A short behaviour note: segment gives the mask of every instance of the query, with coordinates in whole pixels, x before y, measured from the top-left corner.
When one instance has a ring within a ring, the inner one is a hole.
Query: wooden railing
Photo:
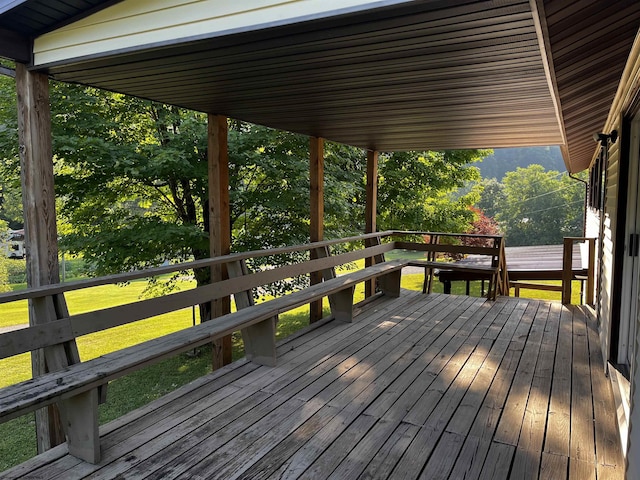
[[[0,294],[0,304],[27,299],[31,302],[33,317],[30,327],[0,334],[0,359],[42,349],[50,373],[0,390],[0,423],[54,403],[60,408],[70,453],[90,462],[97,462],[100,458],[97,418],[98,403],[105,398],[106,386],[109,381],[143,367],[202,345],[235,331],[242,331],[247,359],[262,365],[275,365],[275,321],[279,314],[329,296],[332,315],[340,321],[352,321],[354,287],[358,283],[376,279],[382,293],[392,296],[400,295],[401,268],[417,262],[405,260],[385,261],[384,254],[398,248],[424,251],[492,255],[496,262],[495,272],[504,268],[503,244],[500,237],[487,237],[495,243],[490,247],[441,244],[437,248],[420,242],[402,241],[393,238],[430,234],[427,232],[398,232],[388,231],[288,247],[240,253],[175,265]],[[81,363],[76,343],[78,337],[229,296],[234,295],[237,311],[211,321]],[[159,297],[70,316],[66,304],[65,293],[102,285],[114,284],[196,268],[203,268],[226,263],[230,279]],[[313,272],[321,272],[323,282],[257,305],[252,292],[259,287]],[[246,260],[263,257],[300,252],[308,254],[304,260],[251,273],[247,267]],[[374,265],[336,277],[335,268],[361,259],[371,258]],[[331,247],[350,244],[342,253],[332,255]],[[494,295],[503,281],[496,275]]]

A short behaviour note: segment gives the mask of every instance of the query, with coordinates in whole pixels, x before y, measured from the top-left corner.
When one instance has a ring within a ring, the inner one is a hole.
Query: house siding
[[[605,198],[601,221],[602,228],[599,257],[600,258],[599,271],[600,295],[598,304],[600,324],[600,334],[603,357],[609,360],[611,348],[613,287],[615,283],[615,236],[618,207],[619,174],[620,156],[619,141],[609,147],[605,178]]]
[[[600,321],[602,347],[607,359],[611,348],[611,341],[618,341],[615,331],[611,331],[612,322],[619,320],[612,318],[614,289],[619,287],[619,281],[622,277],[622,271],[616,271],[615,264],[616,250],[621,251],[618,247],[625,239],[615,237],[621,235],[617,224],[619,213],[619,200],[627,201],[619,198],[621,186],[626,190],[627,175],[620,176],[620,165],[628,163],[628,149],[622,149],[628,139],[623,137],[622,118],[629,117],[633,105],[637,114],[637,105],[640,92],[640,32],[634,44],[607,122],[603,131],[607,133],[616,130],[621,134],[621,138],[610,146],[606,168],[605,203],[602,215],[600,237],[602,246],[599,287],[601,297],[598,309]],[[626,479],[640,479],[640,348],[640,328],[637,327],[631,371],[630,417],[628,425],[627,464]],[[596,216],[592,217],[586,228],[593,228]],[[636,321],[637,326],[640,322],[640,314]]]

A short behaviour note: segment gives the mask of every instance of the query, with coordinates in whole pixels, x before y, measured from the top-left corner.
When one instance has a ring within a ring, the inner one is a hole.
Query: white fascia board
[[[303,0],[125,0],[71,24],[42,35],[34,40],[34,67],[63,63],[73,60],[90,57],[98,57],[120,52],[136,51],[157,46],[173,44],[278,26],[403,3],[409,0]]]

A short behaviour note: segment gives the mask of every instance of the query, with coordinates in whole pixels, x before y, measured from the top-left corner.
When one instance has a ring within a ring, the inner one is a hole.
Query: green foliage
[[[169,261],[208,257],[207,127],[205,115],[96,89],[51,82],[54,162],[61,248],[74,255],[82,255],[94,274],[99,275],[149,267]],[[277,247],[308,242],[309,222],[309,138],[232,120],[229,133],[230,204],[234,250],[250,250]],[[488,150],[382,154],[380,166],[379,227],[465,231],[474,217],[468,209],[478,196],[478,189],[455,196],[455,191],[479,174],[467,163],[479,160]],[[364,231],[364,220],[366,155],[362,150],[326,141],[325,146],[325,181],[324,230],[326,238],[337,238]],[[3,192],[19,184],[14,98],[12,78],[2,84],[10,101],[2,102],[0,142],[7,157],[0,179]],[[255,269],[287,260],[270,258],[253,264]],[[198,283],[208,282],[208,269],[195,272]],[[7,200],[3,214],[20,219],[22,214],[12,214]],[[290,283],[274,287],[279,293],[291,287]]]
[[[480,189],[476,188],[457,198],[452,193],[469,182],[480,179],[478,169],[468,164],[478,161],[491,151],[475,150],[457,150],[440,152],[397,152],[381,156],[379,169],[380,173],[378,207],[378,222],[380,230],[391,229],[421,230],[459,232],[467,231],[474,217],[468,207],[477,201]]]
[[[476,207],[483,211],[486,216],[493,218],[495,218],[501,209],[505,199],[504,189],[504,185],[496,180],[494,177],[489,179],[483,179],[480,184],[482,189],[479,200],[476,204]]]
[[[229,134],[230,190],[234,246],[239,250],[251,250],[303,243],[308,240],[310,210],[309,191],[309,137],[238,122],[233,122]],[[364,207],[364,154],[361,150],[325,141],[325,237],[334,238],[353,234],[361,229]]]
[[[22,228],[22,205],[19,172],[18,141],[17,125],[15,79],[0,74],[0,220],[6,221],[11,229]]]
[[[540,165],[531,165],[526,168],[519,168],[514,172],[509,172],[504,176],[503,185],[504,199],[499,207],[497,219],[502,226],[507,238],[507,245],[540,245],[561,244],[564,236],[582,236],[584,193],[584,185],[556,171],[547,171]]]
[[[4,244],[5,241],[8,237],[8,226],[6,221],[0,219],[0,293],[10,291],[11,289],[9,279],[9,269],[11,261],[6,255]]]
[[[19,284],[26,283],[26,259],[20,259],[14,258],[12,259],[6,259],[7,277],[7,282],[10,284]]]
[[[94,89],[54,83],[52,94],[52,108],[56,182],[57,193],[60,199],[60,215],[63,220],[60,230],[64,235],[62,246],[75,255],[82,253],[98,275],[153,266],[172,259],[202,258],[208,256],[208,243],[205,231],[207,186],[206,127],[203,115]]]

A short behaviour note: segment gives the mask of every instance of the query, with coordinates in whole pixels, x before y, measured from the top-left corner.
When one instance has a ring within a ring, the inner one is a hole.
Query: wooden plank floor
[[[60,447],[2,474],[0,478],[95,479],[239,478],[244,479],[361,479],[378,478],[403,479],[623,479],[623,462],[618,442],[612,391],[604,373],[595,325],[584,308],[523,299],[501,298],[494,302],[462,296],[425,295],[404,291],[399,299],[377,301],[366,307],[353,324],[330,323],[280,344],[278,367],[258,367],[240,360],[102,428],[103,462],[95,466],[74,459]]]

